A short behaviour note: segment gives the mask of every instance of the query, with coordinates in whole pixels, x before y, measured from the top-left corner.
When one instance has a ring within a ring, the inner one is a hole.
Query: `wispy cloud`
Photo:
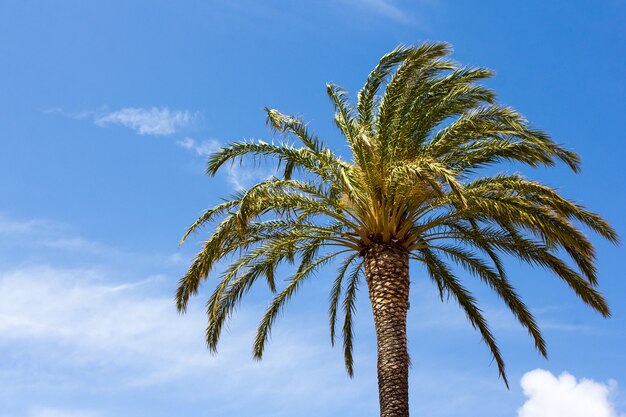
[[[29,234],[38,231],[48,231],[56,226],[50,222],[38,219],[22,220],[10,218],[0,213],[0,234],[11,235]]]
[[[265,180],[275,175],[276,170],[268,166],[251,166],[245,161],[231,163],[225,167],[228,182],[232,185],[235,190],[240,191],[245,189],[257,182]],[[189,137],[186,137],[176,142],[178,146],[190,151],[202,157],[207,157],[221,148],[222,144],[218,139],[211,139],[199,141]]]
[[[66,117],[78,120],[81,120],[89,118],[94,118],[106,112],[106,107],[99,111],[89,110],[74,112],[65,110],[63,107],[52,107],[42,110],[43,113],[60,115]]]
[[[176,142],[177,145],[183,148],[194,152],[198,155],[203,157],[207,157],[211,154],[217,151],[221,148],[221,144],[218,140],[214,139],[210,139],[202,141],[196,141],[194,138],[186,137]]]
[[[382,16],[389,19],[404,23],[408,23],[412,20],[411,16],[397,6],[390,0],[345,0],[347,3],[364,11]]]
[[[267,180],[276,174],[276,170],[268,167],[251,167],[244,162],[240,164],[234,163],[227,167],[227,177],[229,182],[238,192],[246,189],[258,182]]]
[[[125,108],[95,117],[94,121],[98,126],[119,125],[135,130],[139,135],[171,135],[190,125],[194,117],[189,111],[172,110],[166,107],[161,108],[154,107],[150,108]]]
[[[128,107],[113,111],[108,110],[105,108],[98,110],[88,110],[77,112],[70,112],[59,107],[55,107],[44,110],[44,113],[56,114],[78,120],[91,119],[97,125],[101,127],[106,127],[112,125],[116,125],[128,128],[133,130],[140,135],[152,135],[156,136],[171,135],[177,133],[190,126],[198,115],[187,110],[175,110],[168,107],[154,107],[146,108]]]
[[[610,381],[606,384],[583,378],[578,380],[572,375],[566,372],[557,377],[547,370],[537,369],[525,374],[521,381],[522,388],[528,399],[518,411],[518,417],[620,417],[610,400],[610,395],[616,388],[616,381]]]
[[[106,256],[111,256],[123,254],[123,252],[98,242],[93,241],[80,237],[52,237],[41,240],[40,244],[48,248],[67,251],[75,253],[88,253],[93,255]]]
[[[29,246],[31,250],[38,248],[46,248],[58,250],[69,251],[77,253],[88,253],[96,255],[114,255],[122,252],[98,242],[92,241],[76,235],[70,232],[68,226],[60,223],[42,219],[35,219],[25,220],[12,218],[0,213],[0,235],[7,235],[12,237],[12,245],[23,244]]]
[[[56,408],[42,407],[34,407],[29,410],[28,417],[96,417],[100,415],[99,413],[93,411],[83,410],[60,409]]]
[[[215,415],[241,414],[248,415],[253,403],[260,410],[256,415],[292,415],[296,405],[310,402],[310,392],[316,391],[318,412],[325,414],[339,406],[348,407],[351,403],[376,405],[376,398],[366,399],[376,388],[372,378],[355,382],[345,376],[339,351],[330,349],[327,342],[327,329],[323,324],[312,326],[308,319],[301,317],[282,322],[273,335],[275,339],[261,363],[253,361],[250,352],[256,322],[263,309],[259,307],[254,315],[248,310],[238,311],[238,319],[230,325],[232,333],[224,335],[218,356],[206,352],[203,330],[207,322],[200,302],[191,305],[188,314],[182,317],[176,313],[172,299],[155,292],[151,279],[136,283],[124,283],[102,272],[83,269],[63,269],[42,265],[0,273],[0,346],[14,346],[22,354],[35,358],[33,364],[39,376],[50,368],[53,373],[52,384],[63,384],[72,379],[72,369],[81,369],[91,378],[103,377],[107,384],[129,390],[160,386],[182,380],[210,388],[194,395],[217,399]],[[82,416],[82,414],[39,410],[33,417]],[[22,369],[21,379],[34,378],[28,369]],[[247,405],[241,403],[240,392],[245,392]],[[359,363],[376,363],[371,357]],[[267,410],[258,405],[268,403]]]
[[[150,284],[150,280],[137,283],[110,283],[115,280],[97,271],[81,269],[61,269],[48,266],[38,266],[11,271],[0,274],[0,340],[26,341],[61,344],[72,354],[67,355],[68,360],[86,363],[107,361],[111,366],[133,367],[138,375],[167,372],[171,374],[200,372],[209,365],[208,357],[204,354],[201,331],[203,324],[201,315],[182,320],[177,316],[171,298],[143,297],[142,293]]]
[[[156,268],[168,268],[182,264],[182,259],[188,260],[177,252],[173,255],[168,255],[161,253],[146,253],[127,248],[123,250],[119,248],[100,241],[86,238],[69,225],[48,219],[22,219],[12,217],[0,212],[0,265],[13,265],[17,262],[30,261],[48,256],[59,261],[69,262],[73,264],[89,265],[123,265],[124,270],[128,268],[127,261],[132,260],[131,264],[138,267],[152,266],[152,271]],[[171,250],[175,250],[174,241]]]

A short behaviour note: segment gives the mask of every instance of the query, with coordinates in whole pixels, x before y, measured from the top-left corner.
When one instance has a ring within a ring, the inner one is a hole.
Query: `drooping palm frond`
[[[349,154],[343,158],[312,133],[302,119],[266,108],[268,126],[280,136],[273,141],[244,141],[231,143],[209,157],[206,173],[214,176],[224,165],[250,158],[255,161],[269,159],[284,167],[281,176],[264,180],[205,211],[183,236],[182,242],[203,227],[212,227],[212,231],[180,281],[176,295],[178,310],[186,312],[188,301],[210,275],[219,277],[208,303],[207,345],[216,350],[223,326],[244,296],[260,280],[276,294],[261,320],[254,342],[254,356],[261,359],[274,323],[285,305],[305,281],[335,259],[342,262],[331,289],[329,315],[331,343],[336,339],[338,316],[343,312],[342,338],[347,372],[353,374],[353,324],[357,291],[363,269],[362,255],[372,244],[381,243],[405,249],[413,260],[424,264],[440,293],[456,300],[489,348],[505,382],[504,361],[484,315],[453,265],[482,281],[495,292],[530,335],[539,353],[547,355],[546,344],[536,321],[507,276],[501,256],[513,256],[535,267],[547,269],[567,284],[581,300],[606,317],[611,313],[599,290],[594,245],[580,228],[586,228],[611,242],[618,243],[616,231],[598,215],[560,195],[555,189],[517,174],[480,176],[480,169],[506,161],[534,167],[564,163],[576,173],[580,167],[579,156],[556,143],[511,108],[500,105],[494,93],[479,82],[493,75],[489,69],[463,67],[449,59],[451,47],[444,43],[427,43],[417,46],[401,46],[384,56],[368,77],[353,105],[343,87],[331,83],[325,87],[335,112],[334,121],[347,143]],[[282,264],[293,264],[291,276],[282,289],[277,274]],[[216,271],[219,262],[229,265],[221,271]]]

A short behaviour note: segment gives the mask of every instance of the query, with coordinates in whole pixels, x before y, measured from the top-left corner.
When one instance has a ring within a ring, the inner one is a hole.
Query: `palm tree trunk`
[[[378,365],[378,375],[380,410],[381,417],[409,417],[408,390],[408,378],[409,358],[407,350],[406,323],[409,289],[408,251],[384,244],[374,244],[368,248],[364,254],[365,258],[366,276],[373,313],[377,337]]]

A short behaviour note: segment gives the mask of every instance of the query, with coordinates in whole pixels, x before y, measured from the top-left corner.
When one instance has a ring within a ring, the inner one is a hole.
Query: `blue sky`
[[[173,300],[174,287],[200,240],[178,249],[176,244],[186,226],[203,210],[234,190],[267,175],[269,168],[233,168],[211,179],[203,174],[205,154],[234,139],[272,139],[264,124],[263,106],[302,116],[325,141],[339,152],[346,152],[332,121],[332,110],[325,94],[325,83],[336,82],[355,94],[380,56],[400,44],[442,39],[453,44],[457,61],[489,67],[498,74],[489,82],[503,103],[514,106],[534,124],[583,156],[583,172],[576,176],[563,167],[522,172],[549,184],[605,216],[624,237],[625,180],[623,131],[626,61],[626,6],[618,0],[526,2],[425,0],[412,2],[396,0],[280,1],[150,1],[65,2],[1,0],[0,5],[0,395],[0,417],[217,416],[377,416],[375,343],[368,301],[362,293],[358,308],[355,379],[349,380],[343,368],[341,351],[328,343],[326,303],[332,275],[322,273],[295,298],[278,323],[263,363],[251,360],[252,332],[270,296],[262,288],[245,301],[226,333],[217,357],[204,349],[204,299],[211,286],[210,281],[184,317],[176,313]],[[614,312],[606,321],[582,305],[563,284],[547,274],[509,262],[510,275],[537,316],[548,342],[550,360],[543,360],[532,350],[532,343],[493,295],[479,285],[469,284],[481,298],[507,361],[512,390],[505,390],[487,350],[454,304],[441,304],[419,265],[412,266],[413,290],[408,324],[412,362],[410,395],[412,415],[484,417],[622,416],[626,411],[626,287],[623,270],[624,249],[593,238],[597,245],[601,286]]]

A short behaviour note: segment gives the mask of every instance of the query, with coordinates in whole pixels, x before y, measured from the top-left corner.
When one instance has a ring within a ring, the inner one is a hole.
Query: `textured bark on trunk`
[[[407,350],[406,323],[409,289],[408,253],[403,249],[383,244],[374,244],[364,252],[366,277],[372,307],[377,337],[378,365],[378,376],[380,411],[381,417],[409,417],[408,388],[408,378],[409,358]]]

